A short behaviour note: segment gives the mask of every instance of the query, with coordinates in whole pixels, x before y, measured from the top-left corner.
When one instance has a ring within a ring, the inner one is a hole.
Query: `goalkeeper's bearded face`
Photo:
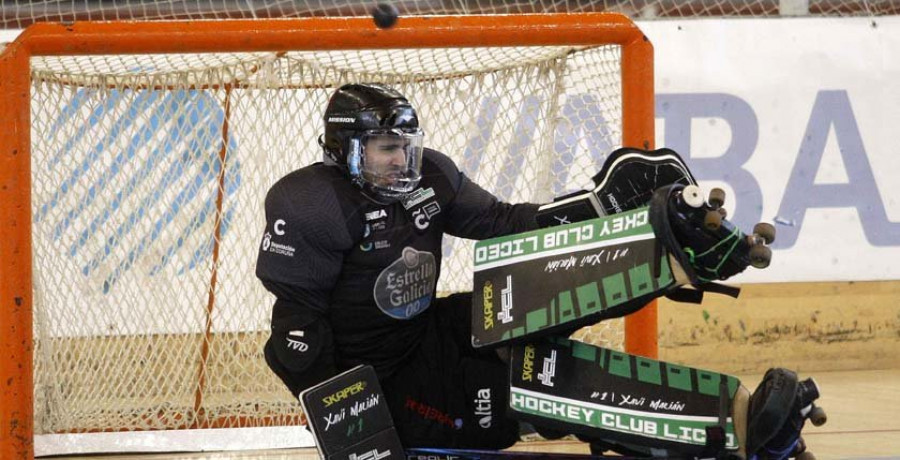
[[[373,136],[367,140],[365,150],[365,167],[364,172],[377,186],[388,187],[394,185],[408,170],[408,164],[406,156],[406,145],[409,141],[397,136]]]
[[[401,193],[407,193],[413,190],[421,177],[422,139],[421,131],[417,130],[413,133],[406,133],[402,132],[369,134],[364,137],[361,170],[364,180],[379,189]]]

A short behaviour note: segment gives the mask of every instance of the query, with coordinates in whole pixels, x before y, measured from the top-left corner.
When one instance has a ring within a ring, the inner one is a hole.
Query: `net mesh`
[[[900,1],[896,0],[550,0],[528,1],[504,0],[403,0],[390,2],[404,15],[447,14],[520,14],[540,12],[590,12],[611,11],[645,19],[662,18],[719,17],[725,16],[760,17],[789,15],[810,16],[874,16],[899,14]],[[45,21],[106,20],[236,19],[276,18],[312,16],[367,16],[376,2],[372,0],[296,1],[272,0],[245,1],[223,0],[207,0],[200,2],[189,0],[106,0],[102,1],[60,0],[20,1],[0,2],[0,13],[3,28],[22,28],[34,22]]]
[[[583,48],[551,47],[120,56],[50,57],[32,58],[32,196],[35,279],[35,433],[276,425],[296,423],[299,406],[265,364],[261,350],[267,335],[272,298],[254,277],[255,260],[265,222],[263,203],[267,189],[286,173],[321,159],[316,140],[322,129],[322,112],[334,87],[350,81],[381,81],[396,87],[417,106],[428,145],[449,154],[472,179],[505,200],[539,202],[588,185],[606,154],[622,143],[620,48],[614,45]],[[471,290],[472,243],[449,237],[445,242],[440,293]],[[610,321],[578,333],[582,339],[622,349],[622,321]]]

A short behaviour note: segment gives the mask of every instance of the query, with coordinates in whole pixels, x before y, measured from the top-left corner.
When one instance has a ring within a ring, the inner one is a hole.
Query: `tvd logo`
[[[379,274],[374,287],[374,295],[377,306],[386,314],[396,319],[409,319],[419,314],[429,307],[433,295],[437,273],[437,264],[434,255],[429,252],[418,251],[410,247],[403,248],[401,257],[388,266]]]
[[[481,428],[486,429],[490,428],[492,424],[492,415],[491,408],[492,410],[491,393],[490,388],[484,388],[478,390],[476,399],[474,401],[474,407],[475,409],[474,414],[479,420],[479,424]]]
[[[301,330],[294,331],[290,331],[286,339],[287,341],[287,348],[291,350],[297,351],[302,353],[307,351],[309,347],[308,344],[300,340],[299,339],[304,337],[305,333]]]

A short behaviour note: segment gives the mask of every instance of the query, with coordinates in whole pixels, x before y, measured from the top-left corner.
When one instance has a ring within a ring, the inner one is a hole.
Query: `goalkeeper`
[[[507,404],[508,370],[494,351],[476,351],[470,346],[470,295],[433,298],[441,266],[441,249],[443,233],[470,239],[481,239],[536,229],[536,204],[504,204],[462,174],[445,154],[425,148],[416,112],[404,96],[389,88],[375,84],[350,84],[336,90],[325,111],[325,133],[320,139],[325,161],[299,169],[279,180],[269,191],[265,203],[267,223],[257,262],[257,275],[277,299],[272,312],[271,336],[264,349],[267,362],[295,396],[303,389],[359,364],[370,364],[376,369],[398,432],[405,446],[430,446],[503,448],[518,440],[518,424],[502,415]]]
[[[584,204],[593,203],[594,215],[615,213],[624,202],[633,207],[647,202],[659,186],[694,182],[674,151],[665,164],[643,164],[646,152],[612,155],[601,173],[607,192],[619,186],[624,194],[609,204],[597,193],[571,197],[552,205],[505,204],[466,177],[446,155],[424,147],[416,111],[403,95],[380,84],[349,84],[337,89],[326,106],[324,135],[320,138],[325,160],[289,173],[270,188],[265,201],[266,225],[255,271],[265,287],[275,295],[270,336],[264,348],[265,360],[295,396],[308,387],[362,363],[375,367],[397,431],[405,447],[434,447],[496,449],[509,447],[519,439],[519,422],[506,417],[510,387],[509,365],[495,350],[474,349],[471,344],[471,293],[435,299],[435,287],[440,273],[442,240],[444,233],[464,238],[483,239],[537,229],[543,223],[560,219],[554,213],[571,211],[585,219]],[[781,416],[796,406],[795,395],[766,390],[750,404],[750,433],[761,432],[753,424],[754,415],[778,426],[763,429],[773,441],[754,443],[753,452],[769,452],[770,458],[782,459],[795,452],[804,418]],[[654,452],[660,447],[651,440],[612,437],[612,442],[601,442],[607,433],[599,431],[580,434],[600,445],[634,453]],[[663,240],[676,244],[694,229],[673,224],[675,231]],[[716,275],[723,279],[743,270],[747,263],[716,264],[728,268]],[[705,262],[702,257],[688,261],[681,255],[680,261],[687,272]],[[669,244],[665,246],[677,260],[681,251]],[[640,183],[641,179],[652,176],[663,183]],[[713,246],[718,242],[706,235],[703,243]],[[666,448],[678,453],[679,445],[665,444]],[[567,424],[546,424],[568,431]],[[650,167],[655,173],[647,175],[640,167]]]

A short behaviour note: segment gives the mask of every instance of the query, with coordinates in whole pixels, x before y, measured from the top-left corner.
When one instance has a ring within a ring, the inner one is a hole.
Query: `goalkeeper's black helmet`
[[[325,134],[319,139],[325,154],[325,162],[336,164],[346,171],[353,182],[371,197],[382,202],[389,202],[401,199],[416,188],[421,178],[422,146],[423,133],[419,127],[416,111],[402,94],[382,84],[365,83],[344,85],[337,89],[330,99],[324,115]]]

